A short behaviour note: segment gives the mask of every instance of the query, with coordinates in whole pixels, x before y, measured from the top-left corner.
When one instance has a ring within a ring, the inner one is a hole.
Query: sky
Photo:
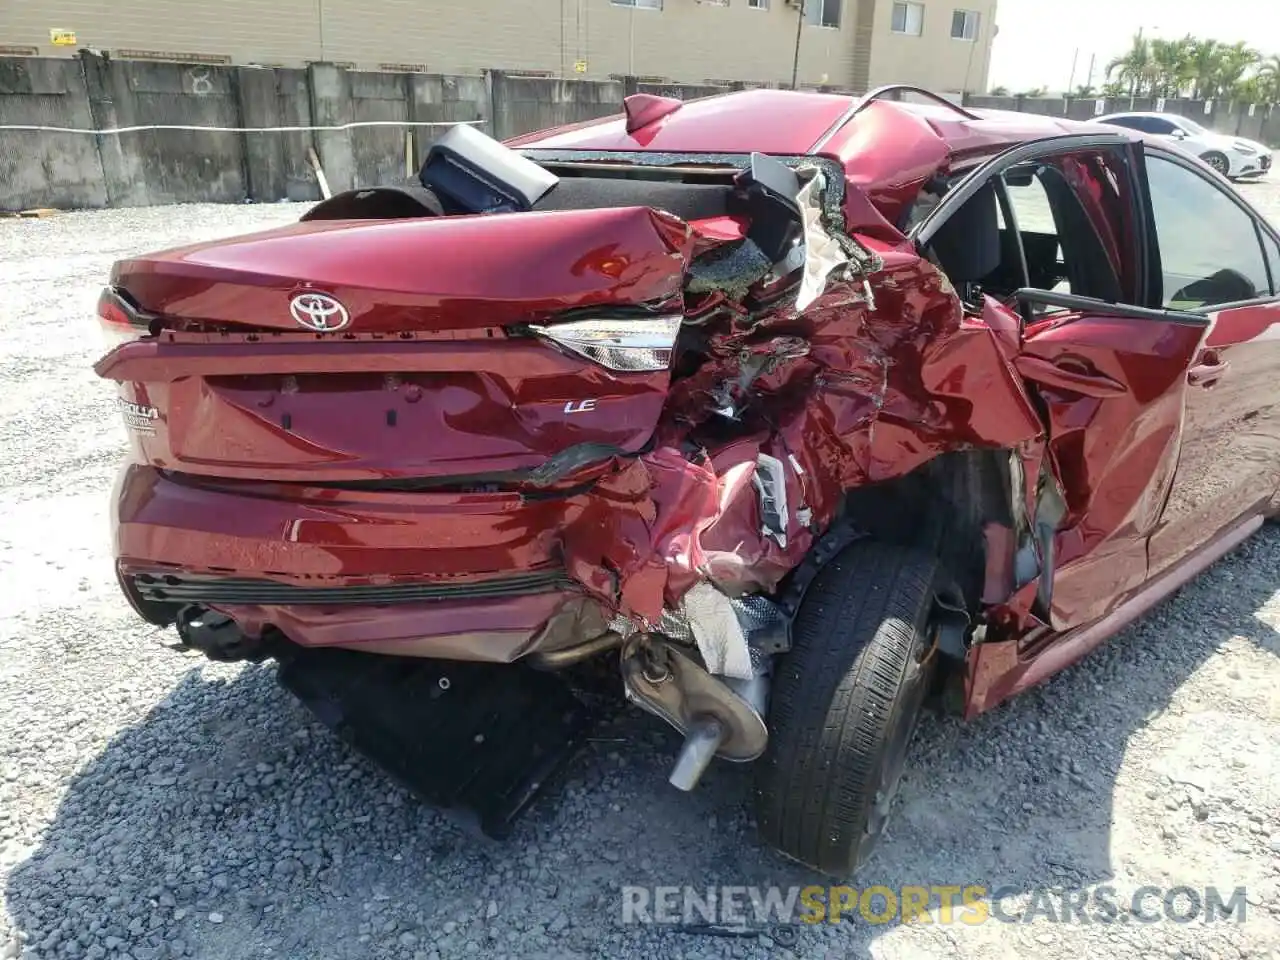
[[[1043,86],[1054,92],[1064,90],[1071,80],[1073,57],[1078,49],[1074,85],[1085,84],[1091,56],[1096,57],[1093,84],[1100,87],[1107,63],[1129,48],[1132,36],[1142,27],[1147,36],[1177,39],[1189,33],[1230,43],[1243,40],[1266,54],[1280,54],[1280,4],[1272,0],[1069,0],[1057,4],[1041,0],[998,0],[997,18],[998,34],[994,43],[990,86],[1005,86],[1015,93]]]

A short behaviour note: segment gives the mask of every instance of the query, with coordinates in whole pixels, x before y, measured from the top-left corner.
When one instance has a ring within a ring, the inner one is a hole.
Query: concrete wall
[[[429,122],[480,121],[486,131],[500,138],[617,113],[625,94],[647,92],[690,99],[748,85],[649,83],[638,79],[570,81],[490,73],[482,77],[349,71],[330,64],[284,69],[106,60],[88,55],[79,60],[0,57],[0,210],[47,206],[73,208],[199,201],[229,202],[315,199],[320,193],[307,156],[315,149],[334,191],[400,179],[406,170],[406,128],[395,126],[281,133],[151,130],[115,135],[73,134],[2,129],[9,124],[102,130],[121,127],[167,125],[233,128],[334,126],[371,120]],[[1190,116],[1222,132],[1280,145],[1280,108],[1224,104],[1169,100],[1164,109]],[[969,97],[969,104],[1087,120],[1100,110],[1095,100]],[[446,128],[411,128],[413,169],[419,166],[430,144]],[[1105,112],[1130,109],[1128,98],[1104,103]],[[1154,102],[1138,99],[1133,109],[1154,109]]]
[[[333,191],[397,180],[419,167],[432,142],[448,127],[363,126],[345,130],[239,133],[234,128],[333,126],[374,121],[429,123],[480,122],[485,131],[500,138],[619,113],[625,94],[643,91],[688,99],[725,92],[720,86],[642,83],[638,80],[577,81],[509,76],[495,71],[483,77],[349,71],[330,64],[314,64],[306,69],[119,61],[86,56],[80,60],[0,58],[0,124],[97,129],[161,126],[233,128],[226,131],[152,130],[100,136],[0,129],[0,210],[50,206],[63,208],[142,205],[199,201],[224,202],[316,199],[320,192],[308,154],[315,149]]]
[[[358,127],[343,131],[240,133],[233,128],[304,127],[368,121],[429,122],[482,121],[488,131],[495,111],[491,78],[352,72],[320,63],[304,69],[107,60],[86,55],[79,60],[0,57],[0,210],[144,205],[196,201],[226,202],[316,199],[320,191],[308,157],[314,148],[335,191],[404,177],[406,168],[406,129],[413,142],[409,158],[416,169],[431,142],[448,128]],[[535,90],[522,96],[527,101],[500,104],[508,136],[557,121],[618,112],[621,84],[610,84],[607,95],[591,95],[568,83],[559,91]],[[2,129],[8,124],[96,130],[164,126],[229,128],[233,130],[147,130],[102,136]]]
[[[963,102],[972,107],[1017,111],[1086,121],[1103,114],[1132,111],[1161,111],[1185,116],[1216,132],[1256,140],[1280,150],[1280,104],[1251,104],[1181,99],[1168,99],[1161,103],[1153,98],[1120,98],[1105,100],[1087,99],[996,97],[968,95]]]
[[[279,199],[304,200],[315,196],[315,180],[306,152],[314,144],[311,132],[243,135],[241,144],[244,154],[247,199],[270,202]],[[240,114],[240,126],[257,128],[274,127],[304,127],[312,125],[310,86],[307,71],[298,69],[271,69],[238,67],[235,78]]]
[[[108,200],[102,166],[94,136],[0,130],[0,208],[19,209],[54,204],[72,207],[99,207],[107,204]],[[94,129],[94,124],[79,62],[17,58],[0,60],[0,125],[32,125]]]
[[[492,135],[504,140],[522,132],[594,119],[618,113],[624,94],[624,85],[617,81],[568,81],[552,79],[512,77],[496,74],[492,76],[494,110]]]
[[[100,138],[99,147],[109,204],[113,206],[142,205],[190,201],[231,202],[247,196],[247,184],[242,137],[236,133],[153,130]],[[241,126],[234,68],[202,65],[188,68],[162,63],[111,63],[89,58],[85,63],[85,79],[91,108],[97,128],[170,125],[224,128]]]

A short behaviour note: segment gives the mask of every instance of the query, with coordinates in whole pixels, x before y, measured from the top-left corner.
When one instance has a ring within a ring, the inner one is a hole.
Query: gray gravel
[[[619,888],[623,884],[806,884],[817,878],[756,846],[750,821],[748,769],[717,764],[692,796],[679,795],[664,783],[676,740],[657,720],[629,714],[592,744],[561,795],[536,807],[506,845],[477,841],[411,798],[337,743],[274,684],[271,667],[217,666],[164,647],[170,637],[135,622],[111,581],[106,507],[123,436],[107,388],[88,369],[100,352],[92,304],[112,259],[127,253],[286,222],[299,208],[198,206],[64,215],[44,221],[0,221],[0,855],[0,958],[484,957],[1050,957],[1279,957],[1280,939],[1280,530],[1270,528],[1079,667],[973,724],[931,716],[922,725],[890,838],[858,883],[1010,885],[1026,897],[1042,887],[1248,886],[1251,905],[1244,925],[867,925],[803,928],[790,951],[766,937],[734,938],[621,926]],[[1280,182],[1245,188],[1280,220]]]

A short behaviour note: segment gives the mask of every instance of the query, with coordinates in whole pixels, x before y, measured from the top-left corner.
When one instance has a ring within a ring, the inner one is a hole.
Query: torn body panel
[[[1028,459],[1026,477],[1040,477],[1027,491],[1026,521],[1030,526],[1039,568],[1036,578],[1005,578],[1004,584],[1013,588],[1002,601],[989,603],[988,626],[1009,640],[977,646],[968,661],[966,711],[970,717],[1025,689],[1084,655],[1155,599],[1147,545],[1158,528],[1174,479],[1185,414],[1186,371],[1206,335],[1205,324],[1174,320],[1133,323],[1117,317],[1087,316],[1043,321],[1029,328],[1015,368],[1037,392],[1048,419],[1048,441],[1039,457]],[[992,589],[992,601],[1004,591]]]
[[[744,296],[697,325],[701,364],[673,382],[654,451],[638,458],[650,475],[654,515],[650,552],[661,560],[662,577],[652,575],[650,563],[634,561],[648,573],[649,591],[642,608],[622,606],[651,624],[660,599],[670,607],[695,583],[706,579],[731,596],[774,591],[840,513],[845,495],[854,489],[903,477],[945,452],[974,448],[1011,449],[1026,446],[1028,463],[1034,463],[1045,429],[1015,369],[1017,327],[1003,310],[991,308],[984,318],[966,317],[952,285],[899,234],[894,244],[884,242],[892,230],[878,214],[868,237],[853,233],[844,238],[875,271],[825,269],[820,293],[804,311],[797,309],[796,292],[763,303]],[[698,317],[700,303],[686,305],[686,314]]]
[[[121,347],[98,364],[99,374],[120,381],[127,400],[163,410],[153,431],[133,437],[138,460],[117,506],[117,549],[123,576],[147,573],[147,565],[198,577],[255,577],[287,588],[450,583],[461,591],[429,626],[412,627],[414,617],[345,608],[338,590],[327,607],[299,601],[208,603],[259,632],[275,626],[297,643],[501,661],[568,644],[567,622],[597,633],[616,618],[648,630],[674,610],[690,615],[683,598],[705,583],[730,598],[774,593],[842,513],[848,492],[903,477],[943,454],[965,449],[1021,450],[1034,478],[1044,429],[1014,367],[1018,331],[1001,307],[968,317],[952,285],[827,158],[755,159],[729,216],[688,223],[645,207],[431,219],[347,226],[368,236],[362,270],[326,251],[337,227],[322,220],[294,230],[126,262],[115,277],[142,308],[170,320],[157,336]],[[559,322],[611,309],[615,317],[677,313],[684,318],[667,371],[613,370],[542,338]],[[468,591],[514,573],[555,567],[600,608],[598,618],[554,595],[506,599],[489,614],[469,614]],[[289,292],[304,281],[350,301],[351,329],[338,336],[286,334],[278,317],[287,317]],[[535,244],[540,264],[534,294],[512,285],[500,257],[469,261],[461,253],[485,236],[509,249]],[[407,288],[404,242],[411,237],[458,267]],[[769,184],[794,183],[794,230],[776,216]],[[725,651],[723,670],[743,674],[741,647]],[[239,505],[240,517],[226,530],[217,500]],[[315,262],[334,263],[334,283],[320,284]],[[700,643],[712,633],[709,622],[693,624]],[[198,603],[201,579],[184,597]]]

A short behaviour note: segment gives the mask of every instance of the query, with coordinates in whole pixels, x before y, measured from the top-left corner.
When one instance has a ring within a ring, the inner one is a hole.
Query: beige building
[[[996,0],[802,0],[764,0],[276,0],[270,4],[257,0],[0,0],[0,55],[73,55],[78,46],[110,51],[116,58],[151,58],[293,66],[324,59],[367,70],[400,70],[463,74],[499,69],[598,79],[627,74],[696,84],[713,80],[791,84],[799,32],[799,83],[858,90],[890,82],[911,83],[949,92],[985,90],[995,29]]]

